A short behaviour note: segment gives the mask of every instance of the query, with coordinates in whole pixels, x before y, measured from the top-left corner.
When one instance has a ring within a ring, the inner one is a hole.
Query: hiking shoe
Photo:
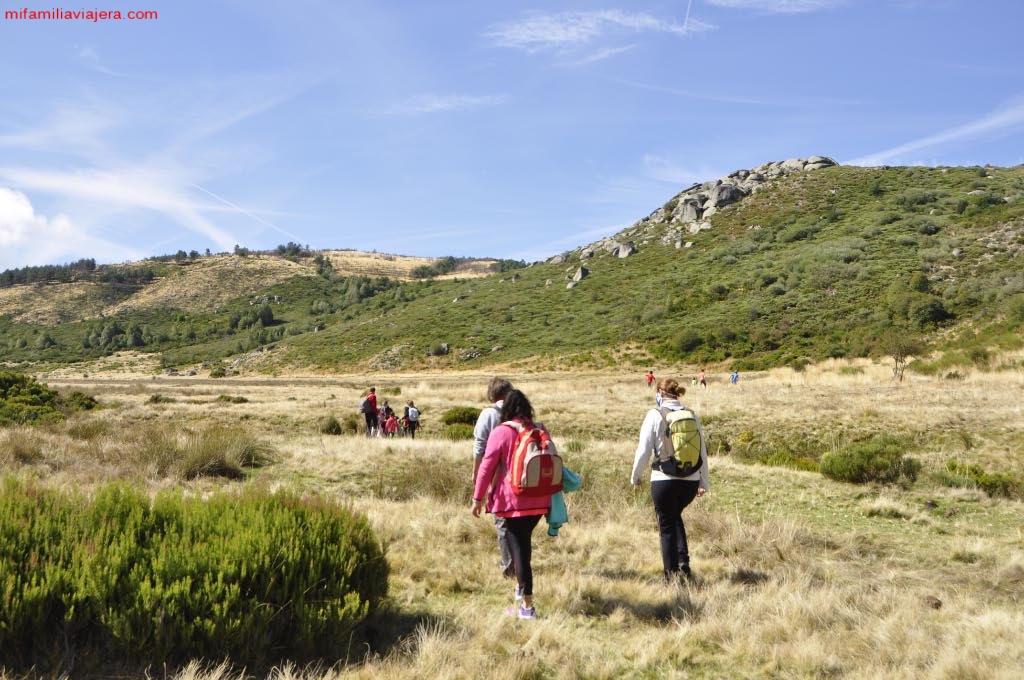
[[[536,616],[535,607],[526,607],[521,605],[510,608],[505,611],[506,615],[524,620],[533,620]]]
[[[521,587],[516,586],[514,593],[514,602],[517,603],[521,602],[523,599],[523,592]]]

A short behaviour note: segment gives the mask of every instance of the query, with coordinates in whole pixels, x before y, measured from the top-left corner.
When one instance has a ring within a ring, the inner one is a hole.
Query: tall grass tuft
[[[270,446],[259,441],[254,435],[240,428],[211,425],[194,429],[183,429],[170,424],[151,424],[144,428],[136,443],[137,448],[130,453],[161,476],[169,476],[181,479],[191,479],[204,476],[218,476],[236,479],[244,476],[243,469],[260,467],[274,462],[274,451]]]

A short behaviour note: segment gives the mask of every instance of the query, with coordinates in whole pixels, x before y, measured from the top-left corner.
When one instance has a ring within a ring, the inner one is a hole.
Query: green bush
[[[453,423],[445,426],[442,430],[441,436],[446,439],[457,441],[473,439],[474,435],[474,426],[463,423]]]
[[[342,426],[344,434],[358,434],[363,432],[365,428],[365,419],[363,415],[359,413],[348,413],[342,416]]]
[[[52,421],[62,419],[61,400],[57,392],[52,390],[45,385],[24,374],[4,371],[0,373],[0,426]]]
[[[0,500],[0,562],[3,568],[0,608],[5,614],[0,630],[0,667],[15,673],[56,671],[74,661],[77,672],[97,674],[107,658],[142,665],[185,662],[193,658],[224,659],[252,670],[283,661],[335,661],[346,657],[354,629],[386,597],[389,568],[383,549],[365,518],[328,501],[262,491],[240,495],[216,494],[207,500],[164,491],[151,501],[146,493],[126,486],[107,486],[88,500],[5,479]]]
[[[834,480],[855,483],[898,483],[903,477],[909,482],[915,481],[922,465],[915,459],[904,456],[904,443],[897,438],[889,435],[879,435],[868,440],[852,443],[837,452],[826,454],[819,463],[822,475]]]
[[[321,419],[318,425],[318,432],[322,434],[333,435],[340,435],[344,432],[342,425],[334,415],[328,415]]]
[[[467,424],[465,425],[475,426],[481,410],[477,408],[464,406],[457,406],[446,410],[441,416],[440,420],[442,425]]]
[[[939,481],[947,486],[960,487],[966,487],[975,486],[981,489],[989,496],[1000,496],[1008,498],[1020,498],[1024,493],[1024,482],[1009,473],[998,472],[994,473],[985,470],[977,465],[959,463],[954,460],[948,460],[945,471],[939,474]]]

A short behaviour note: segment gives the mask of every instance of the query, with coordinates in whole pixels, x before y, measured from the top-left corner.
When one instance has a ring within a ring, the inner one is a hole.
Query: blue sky
[[[291,241],[317,248],[345,248],[411,255],[541,259],[615,233],[656,208],[688,184],[784,158],[823,155],[851,164],[1010,165],[1024,164],[1024,3],[1014,0],[738,0],[563,2],[460,0],[203,0],[113,0],[99,9],[157,11],[151,21],[0,19],[0,269],[89,258],[108,264],[178,251],[265,249]],[[50,0],[37,11],[62,6]]]

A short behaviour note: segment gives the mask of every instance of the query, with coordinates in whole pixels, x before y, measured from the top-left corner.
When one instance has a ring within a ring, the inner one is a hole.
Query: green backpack
[[[678,477],[687,477],[698,471],[703,463],[701,456],[701,438],[694,412],[688,409],[672,410],[665,408],[658,408],[666,425],[662,434],[671,446],[667,448],[667,452],[671,452],[666,459],[654,460],[652,467],[668,475]]]

